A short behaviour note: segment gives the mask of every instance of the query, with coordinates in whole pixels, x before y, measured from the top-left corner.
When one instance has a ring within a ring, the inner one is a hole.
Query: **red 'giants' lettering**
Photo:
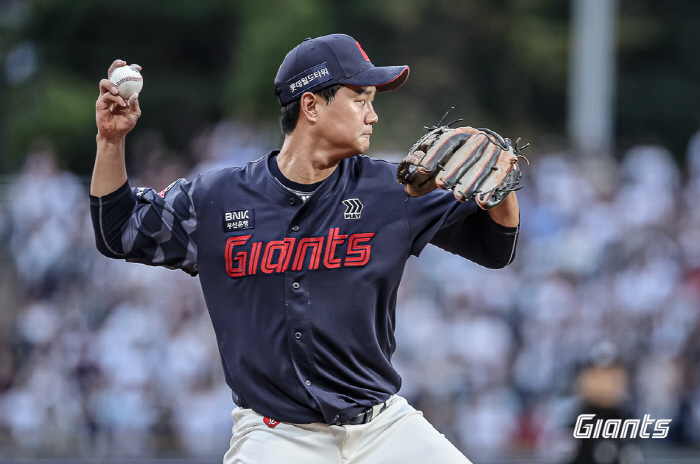
[[[325,267],[330,269],[351,266],[364,266],[369,262],[372,246],[369,242],[376,233],[361,233],[345,235],[339,233],[339,228],[331,228],[327,237],[317,237],[303,238],[298,241],[294,238],[287,238],[283,240],[266,242],[254,242],[247,247],[251,235],[231,237],[226,241],[225,250],[226,273],[233,278],[256,274],[258,270],[267,274],[284,272],[291,267],[294,271],[318,269],[322,258]]]
[[[225,249],[226,267],[227,274],[231,277],[238,277],[246,275],[245,272],[245,268],[247,253],[237,253],[234,257],[233,252],[233,248],[236,246],[242,245],[246,243],[250,237],[250,235],[244,236],[232,237],[227,240]]]

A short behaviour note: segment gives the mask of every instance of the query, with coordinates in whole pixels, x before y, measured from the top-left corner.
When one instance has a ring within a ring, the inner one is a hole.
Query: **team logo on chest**
[[[341,234],[339,228],[331,228],[326,236],[318,236],[297,238],[287,237],[282,240],[262,241],[249,242],[253,234],[228,237],[225,246],[226,273],[233,278],[242,277],[248,275],[282,273],[289,271],[312,271],[321,268],[328,269],[365,266],[370,260],[372,248],[371,240],[375,236],[375,232],[367,233]]]
[[[223,219],[223,226],[224,232],[228,232],[254,228],[254,209],[248,209],[246,210],[242,210],[226,212]]]
[[[347,199],[341,202],[347,207],[344,213],[344,219],[360,219],[361,213],[363,206],[359,199],[355,198],[351,199]]]

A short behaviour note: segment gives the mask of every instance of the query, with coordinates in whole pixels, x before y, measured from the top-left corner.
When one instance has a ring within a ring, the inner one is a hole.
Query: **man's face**
[[[379,119],[372,105],[376,91],[376,87],[351,87],[341,86],[333,100],[327,105],[324,100],[317,106],[318,114],[318,122],[320,134],[328,145],[331,152],[335,152],[344,157],[349,157],[364,153],[369,149],[370,139],[373,124]]]

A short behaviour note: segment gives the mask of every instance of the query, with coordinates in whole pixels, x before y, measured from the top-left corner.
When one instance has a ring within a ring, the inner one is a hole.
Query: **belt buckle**
[[[365,424],[371,421],[373,417],[374,413],[374,411],[373,407],[366,410],[363,413],[359,414],[363,416],[361,422],[359,423],[364,424]]]
[[[371,420],[372,412],[372,408],[370,408],[360,413],[356,416],[346,421],[341,425],[358,425],[365,424]]]
[[[369,423],[375,417],[375,409],[377,409],[376,415],[377,416],[387,408],[389,402],[384,402],[367,409],[356,416],[350,419],[341,425],[357,425]]]

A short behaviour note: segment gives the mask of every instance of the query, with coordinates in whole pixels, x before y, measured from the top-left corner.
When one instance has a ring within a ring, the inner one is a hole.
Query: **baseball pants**
[[[386,409],[367,424],[338,426],[319,423],[306,424],[272,423],[268,425],[262,416],[249,409],[236,408],[232,413],[235,422],[229,451],[224,455],[223,464],[230,464],[408,464],[413,463],[472,464],[467,458],[426,420],[421,412],[416,410],[402,397],[396,395],[389,399]]]

